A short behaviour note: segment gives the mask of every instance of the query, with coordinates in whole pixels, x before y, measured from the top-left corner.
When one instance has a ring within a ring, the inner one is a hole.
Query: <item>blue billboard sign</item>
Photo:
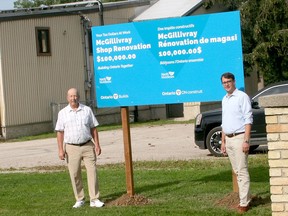
[[[231,72],[235,74],[237,87],[244,89],[244,76],[242,58],[242,49],[240,23],[240,16],[239,11],[204,15],[129,23],[92,27],[93,60],[94,65],[97,107],[104,107],[130,106],[141,105],[168,104],[190,102],[220,101],[225,93],[220,81],[221,74],[225,72]]]

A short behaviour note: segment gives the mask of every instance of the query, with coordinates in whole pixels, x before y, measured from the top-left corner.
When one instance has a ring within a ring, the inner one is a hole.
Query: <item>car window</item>
[[[288,93],[288,84],[282,84],[284,85],[274,86],[270,88],[266,89],[255,96],[253,97],[253,101],[258,103],[259,97],[264,96],[283,93]]]

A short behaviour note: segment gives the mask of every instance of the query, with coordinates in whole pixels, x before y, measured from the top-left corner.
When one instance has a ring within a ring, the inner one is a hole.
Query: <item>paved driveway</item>
[[[194,144],[193,129],[193,124],[173,124],[170,125],[131,128],[132,156],[132,161],[155,160],[186,160],[197,158],[207,158],[209,152],[206,150],[201,150]],[[64,165],[66,163],[58,159],[58,156],[56,138],[20,142],[4,143],[0,143],[0,168],[4,169],[13,167],[14,168],[18,168],[25,167],[29,168],[37,166]],[[121,129],[117,130],[99,132],[102,153],[98,158],[98,164],[105,164],[123,162],[125,161],[124,154],[123,133]]]
[[[142,161],[155,160],[159,161],[164,160],[181,160],[200,159],[215,158],[210,155],[208,150],[200,150],[194,143],[193,124],[174,124],[170,125],[131,128],[132,161]],[[56,138],[52,138],[48,139],[36,140],[31,141],[7,143],[0,143],[0,169],[15,168],[19,168],[23,167],[30,168],[38,166],[65,165],[65,162],[58,159],[58,152]],[[121,129],[117,130],[99,132],[100,142],[102,150],[102,154],[98,158],[98,164],[108,164],[121,162],[125,162],[124,154],[123,133]]]

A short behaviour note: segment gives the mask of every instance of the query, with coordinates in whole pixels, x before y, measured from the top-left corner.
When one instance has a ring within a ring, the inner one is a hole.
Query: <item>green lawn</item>
[[[215,158],[208,160],[174,161],[160,162],[135,162],[133,165],[135,194],[149,199],[149,203],[145,205],[131,206],[112,206],[108,203],[126,194],[125,164],[105,165],[98,167],[98,173],[100,182],[101,200],[108,204],[103,208],[99,209],[90,208],[88,202],[83,208],[77,209],[71,209],[74,202],[70,181],[66,167],[59,170],[50,169],[43,172],[39,170],[35,172],[27,173],[17,173],[1,172],[0,177],[1,186],[0,193],[0,216],[6,216],[27,215],[31,216],[36,215],[42,216],[49,215],[57,216],[72,215],[120,215],[125,215],[129,216],[134,215],[153,215],[162,216],[173,215],[218,216],[239,215],[234,210],[215,204],[232,192],[232,178],[230,165],[227,158]],[[269,168],[267,159],[267,155],[263,154],[254,155],[249,158],[249,166],[251,177],[251,190],[252,194],[258,197],[258,202],[253,204],[253,208],[244,215],[258,215],[265,216],[271,215],[270,197],[269,188]],[[86,175],[84,179],[86,183]]]

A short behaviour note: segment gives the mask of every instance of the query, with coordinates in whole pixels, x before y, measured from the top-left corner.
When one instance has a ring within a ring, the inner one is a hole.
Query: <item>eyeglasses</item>
[[[225,82],[222,82],[222,85],[226,85],[232,83],[233,81],[234,80],[229,80]]]

